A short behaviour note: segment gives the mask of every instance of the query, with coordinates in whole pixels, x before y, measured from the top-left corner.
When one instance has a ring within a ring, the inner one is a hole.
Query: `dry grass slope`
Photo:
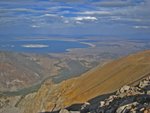
[[[42,110],[48,111],[55,110],[59,109],[59,108],[68,106],[72,104],[85,102],[92,98],[97,96],[100,95],[112,92],[126,84],[130,84],[130,85],[144,77],[148,76],[150,73],[150,51],[145,51],[139,53],[128,56],[117,60],[107,64],[102,67],[98,67],[78,77],[68,80],[56,85],[44,85],[42,86],[43,90],[41,88],[39,91],[32,100],[32,102],[28,102],[26,107],[26,113],[28,112],[33,113],[38,112]],[[44,91],[44,87],[52,87],[48,89],[52,90],[46,95],[42,96],[41,96]],[[41,104],[40,99],[42,99],[42,105]],[[53,108],[49,107],[53,104]],[[40,97],[37,96],[40,94]],[[37,106],[42,106],[42,108],[41,107]],[[24,102],[25,104],[25,99]]]
[[[71,103],[78,102],[76,103],[87,101],[87,100],[96,96],[114,91],[122,86],[126,84],[131,84],[143,77],[149,75],[150,73],[150,51],[145,51],[143,52],[128,56],[129,57],[122,58],[112,62],[102,67],[103,68],[97,67],[97,68],[90,71],[81,76],[81,77],[73,79],[72,86],[71,90],[68,91],[64,94],[68,101],[66,103],[67,105]],[[69,81],[66,81],[66,85],[67,83]]]

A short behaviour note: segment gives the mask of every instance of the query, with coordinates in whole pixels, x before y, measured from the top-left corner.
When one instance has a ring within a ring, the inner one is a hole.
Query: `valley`
[[[93,60],[88,62],[88,57],[86,57],[86,62],[80,59],[76,60],[69,60],[68,55],[64,54],[63,59],[64,62],[67,57],[67,63],[63,62],[56,63],[55,66],[60,69],[62,69],[62,73],[59,69],[60,75],[49,76],[42,82],[38,85],[31,84],[31,87],[24,88],[20,88],[20,90],[3,92],[0,97],[1,103],[1,107],[0,112],[5,113],[11,111],[11,113],[30,113],[43,112],[50,111],[48,112],[56,111],[74,104],[78,104],[83,103],[97,96],[114,92],[119,88],[125,85],[129,84],[134,86],[135,84],[143,78],[148,76],[150,72],[149,71],[150,65],[149,60],[150,62],[149,55],[150,55],[149,51],[145,51],[134,54],[132,54],[126,57],[120,58],[118,60],[112,61],[112,59],[105,57],[101,61],[98,66],[92,64]],[[41,59],[35,62],[41,65],[44,69],[48,71],[45,66]],[[79,68],[83,71],[76,70],[80,63],[87,69],[88,70],[84,70],[85,68]],[[57,54],[53,54],[53,58],[58,58]],[[35,58],[33,53],[30,58]],[[37,55],[36,58],[40,58],[42,57]],[[69,68],[75,69],[70,71]],[[72,68],[72,64],[75,64]],[[55,79],[58,77],[61,79]],[[91,65],[87,65],[87,63],[90,64]],[[94,69],[89,70],[94,67]],[[67,80],[67,76],[69,77]],[[67,70],[64,69],[67,68]]]
[[[150,0],[0,0],[0,113],[150,113]]]
[[[67,52],[63,53],[49,53],[45,54],[29,53],[23,52],[21,53],[17,52],[1,51],[0,54],[0,63],[1,69],[0,67],[1,72],[0,77],[1,75],[1,80],[0,84],[1,84],[0,90],[1,94],[9,94],[9,92],[14,93],[14,94],[18,92],[17,90],[19,90],[19,92],[24,92],[22,93],[18,93],[19,94],[24,94],[27,90],[28,94],[30,91],[32,92],[36,91],[43,82],[47,79],[51,79],[56,83],[78,76],[95,67],[98,65],[102,65],[113,60],[129,54],[135,52],[144,50],[148,48],[150,44],[149,41],[135,40],[121,40],[111,39],[113,40],[101,39],[93,38],[93,42],[88,42],[91,41],[87,38],[85,39],[80,39],[81,42],[88,43],[89,43],[96,46],[92,46],[87,48],[81,48],[71,49]]]

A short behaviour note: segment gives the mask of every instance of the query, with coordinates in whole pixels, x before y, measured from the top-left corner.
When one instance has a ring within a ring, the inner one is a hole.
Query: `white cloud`
[[[150,27],[150,26],[133,26],[133,28],[138,29],[149,29]]]
[[[98,19],[96,17],[88,16],[84,16],[80,17],[77,17],[73,18],[77,21],[81,21],[86,20],[96,21]]]
[[[126,1],[118,0],[106,0],[104,1],[96,2],[93,4],[105,7],[123,7],[132,5],[132,4],[131,0],[124,0]]]
[[[50,10],[58,10],[64,8],[68,9],[72,9],[72,7],[70,6],[54,6],[47,9]]]
[[[118,16],[111,16],[110,19],[112,20],[116,20],[117,21],[118,20],[122,21],[135,22],[139,22],[137,23],[144,21],[142,19],[138,18],[130,18],[132,17],[128,18],[130,17]]]
[[[80,21],[76,21],[76,24],[84,24]]]
[[[54,17],[58,15],[55,14],[45,14],[40,17]]]
[[[25,44],[27,45],[22,45],[22,47],[27,48],[45,48],[49,47],[49,45],[37,44]]]
[[[80,12],[79,14],[94,15],[94,14],[105,15],[110,15],[112,13],[108,11],[86,11],[84,12]]]
[[[70,22],[67,20],[65,20],[64,23],[68,24]]]
[[[26,12],[37,13],[44,12],[40,10],[36,10],[29,8],[9,8],[11,9],[5,8],[1,8],[0,11],[3,12],[8,12],[6,13],[10,12],[8,13],[13,12]]]
[[[31,27],[35,28],[39,28],[41,26],[37,25],[32,25]]]

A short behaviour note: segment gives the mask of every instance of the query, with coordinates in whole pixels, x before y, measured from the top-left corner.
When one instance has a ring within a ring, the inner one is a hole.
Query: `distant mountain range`
[[[30,57],[24,54],[19,53],[9,52],[0,51],[0,85],[0,91],[15,91],[19,89],[25,88],[31,86],[36,83],[38,83],[42,78],[43,80],[44,76],[48,75],[48,72],[40,65],[36,62]]]

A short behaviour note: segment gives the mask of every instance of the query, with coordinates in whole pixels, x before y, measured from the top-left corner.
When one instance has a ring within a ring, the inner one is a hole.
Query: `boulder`
[[[61,113],[71,113],[66,109],[62,109],[58,112]]]
[[[137,102],[133,102],[135,103],[131,103],[120,107],[116,110],[116,113],[126,113],[126,112],[131,110],[133,106],[135,106],[139,104]]]
[[[122,95],[123,94],[124,95],[130,88],[131,87],[126,85],[122,87],[117,91],[116,95],[117,94],[118,95]]]
[[[145,111],[144,109],[144,113],[150,113],[150,109],[146,109]]]
[[[100,107],[103,107],[105,105],[105,101],[100,101]]]
[[[141,88],[145,88],[146,86],[150,85],[150,78],[148,76],[147,78],[143,80],[139,83],[139,87]]]
[[[81,113],[88,113],[90,110],[90,103],[86,102],[81,106]]]

